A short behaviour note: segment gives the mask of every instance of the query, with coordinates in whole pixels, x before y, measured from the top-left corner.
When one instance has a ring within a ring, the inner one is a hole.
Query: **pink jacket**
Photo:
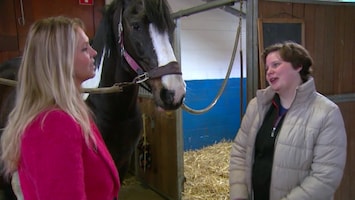
[[[18,169],[20,183],[23,194],[25,200],[74,200],[113,200],[117,198],[120,185],[118,173],[114,163],[95,124],[92,122],[92,129],[95,134],[97,142],[97,150],[93,147],[88,147],[84,139],[80,126],[66,112],[59,110],[52,110],[40,113],[26,129],[22,138],[20,157],[20,161]]]

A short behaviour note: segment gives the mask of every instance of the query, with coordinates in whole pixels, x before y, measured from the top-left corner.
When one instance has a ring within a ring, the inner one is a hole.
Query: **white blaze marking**
[[[171,62],[176,61],[176,58],[172,47],[171,46],[167,32],[161,33],[158,30],[153,24],[150,24],[149,27],[150,34],[154,48],[155,49],[158,60],[158,65],[159,67],[164,66]]]
[[[154,48],[155,51],[158,59],[158,66],[161,67],[166,65],[171,62],[175,62],[177,61],[172,47],[170,43],[169,37],[167,32],[161,33],[158,30],[153,24],[150,24],[149,27],[150,34]],[[174,100],[175,103],[178,103],[183,96],[185,95],[186,91],[186,85],[181,75],[175,74],[170,74],[162,76],[162,83],[166,89],[175,91]]]

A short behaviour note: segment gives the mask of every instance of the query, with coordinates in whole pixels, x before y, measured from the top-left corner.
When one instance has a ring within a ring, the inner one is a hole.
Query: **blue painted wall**
[[[192,114],[184,110],[182,114],[184,141],[184,151],[200,149],[206,146],[210,146],[223,140],[233,140],[240,126],[241,114],[241,96],[240,92],[241,88],[240,78],[230,78],[222,95],[214,107],[206,113],[202,114]],[[223,83],[223,79],[219,79],[217,80],[194,80],[186,81],[187,87],[185,102],[186,105],[193,109],[197,110],[206,108],[213,101],[217,94]],[[243,103],[242,112],[244,113],[246,106],[246,79],[244,78],[242,83],[243,91]]]

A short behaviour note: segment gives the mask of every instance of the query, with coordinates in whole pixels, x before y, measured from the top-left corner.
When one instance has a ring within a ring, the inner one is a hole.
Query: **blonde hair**
[[[1,158],[6,176],[10,176],[17,168],[19,161],[20,153],[21,137],[27,125],[41,112],[49,108],[57,108],[64,111],[73,117],[82,128],[84,137],[87,145],[93,144],[97,145],[91,129],[90,120],[91,114],[87,106],[83,100],[79,90],[76,85],[74,79],[74,60],[75,50],[78,43],[77,33],[79,28],[84,29],[84,23],[80,20],[60,16],[58,17],[52,17],[40,20],[34,23],[29,30],[19,71],[15,106],[9,116],[7,125],[4,129],[1,139]]]

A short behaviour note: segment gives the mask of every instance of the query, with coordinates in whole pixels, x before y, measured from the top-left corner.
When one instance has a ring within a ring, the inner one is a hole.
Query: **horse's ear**
[[[17,79],[17,73],[19,69],[21,63],[22,57],[16,57],[6,61],[5,62],[0,64],[0,77],[8,79],[15,80]]]
[[[125,8],[132,4],[134,5],[136,0],[123,0],[122,3],[122,7]]]
[[[146,0],[145,2],[146,16],[147,14],[149,20],[155,24],[159,30],[159,31],[163,32],[165,30],[174,30],[175,26],[175,24],[171,16],[171,9],[167,1],[163,0]]]
[[[95,57],[95,66],[97,66],[99,65],[103,50],[106,46],[110,46],[107,38],[108,37],[107,34],[110,34],[110,31],[107,31],[108,26],[107,25],[105,20],[102,20],[99,25],[98,30],[97,30],[93,39],[91,39],[90,43],[93,48],[97,51],[97,55]]]

